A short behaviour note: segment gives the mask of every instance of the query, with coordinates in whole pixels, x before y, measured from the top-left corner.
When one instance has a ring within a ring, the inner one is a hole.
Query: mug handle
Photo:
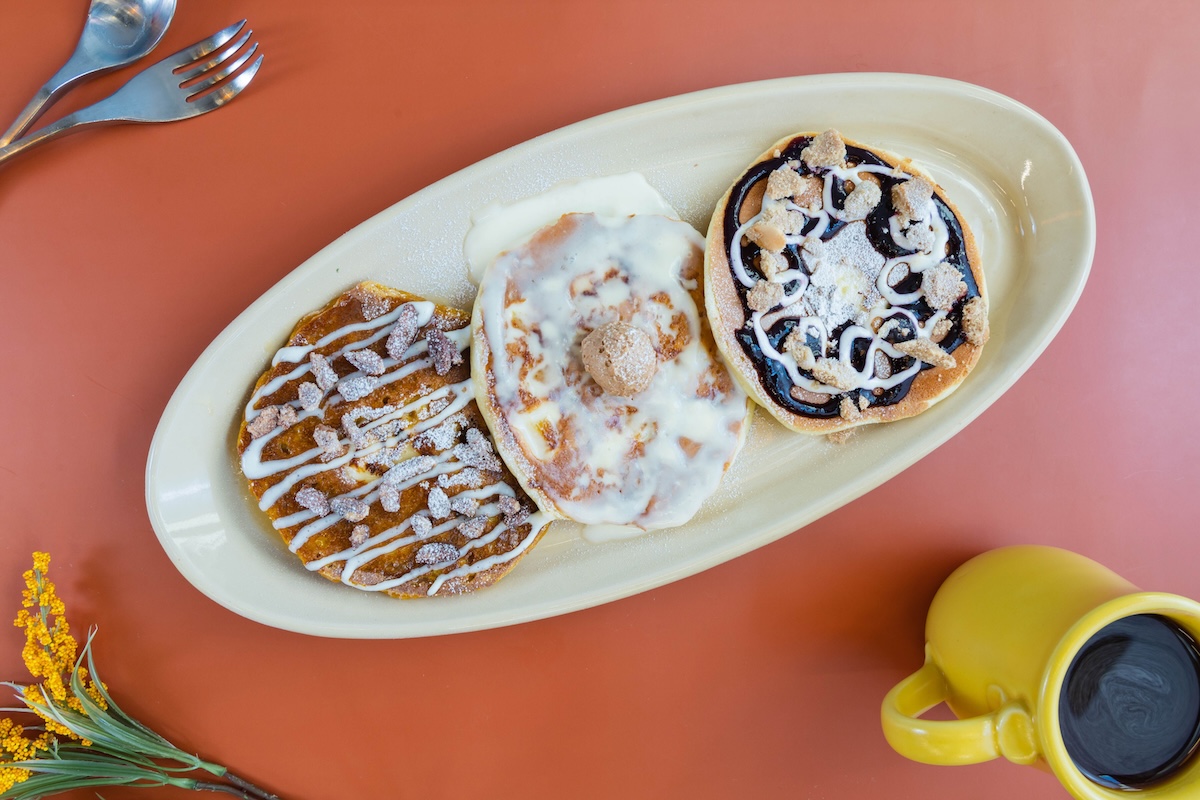
[[[940,669],[928,657],[926,663],[916,672],[896,685],[885,697],[881,711],[882,726],[886,740],[901,755],[918,762],[937,765],[964,765],[992,760],[1001,755],[1016,763],[1029,764],[1037,760],[1039,753],[1036,740],[1036,730],[1027,710],[1019,701],[1008,702],[995,711],[978,717],[952,721],[921,720],[920,715],[949,698],[949,687]]]

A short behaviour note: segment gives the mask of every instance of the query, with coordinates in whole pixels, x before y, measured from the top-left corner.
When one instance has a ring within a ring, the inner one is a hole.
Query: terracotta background
[[[76,630],[100,626],[97,653],[105,679],[125,707],[175,740],[293,799],[363,797],[524,797],[1060,798],[1066,795],[1050,775],[1004,762],[944,769],[910,763],[889,750],[878,727],[878,704],[888,687],[921,664],[924,612],[939,583],[965,558],[999,545],[1032,541],[1060,545],[1099,559],[1142,586],[1200,597],[1196,511],[1200,483],[1195,224],[1200,67],[1196,2],[858,2],[851,4],[783,2],[313,2],[309,0],[183,0],[160,56],[247,15],[267,57],[258,80],[227,110],[182,124],[97,130],[50,145],[0,170],[0,501],[5,513],[0,551],[0,610],[15,613],[30,550],[47,549]],[[956,438],[881,488],[783,540],[695,577],[606,606],[514,628],[417,641],[332,641],[276,631],[238,617],[203,597],[171,567],[147,521],[143,496],[144,459],[161,410],[194,358],[238,312],[310,255],[365,218],[454,171],[537,134],[623,106],[702,88],[778,76],[857,70],[926,73],[974,82],[1014,97],[1049,118],[1076,146],[1095,192],[1099,239],[1090,284],[1061,334],[1015,387]],[[87,2],[0,2],[0,128],[72,51]],[[136,66],[77,90],[46,120],[114,90]],[[23,680],[19,631],[0,632],[0,677]],[[905,516],[933,482],[958,486],[949,500]],[[110,800],[184,793],[104,790]]]

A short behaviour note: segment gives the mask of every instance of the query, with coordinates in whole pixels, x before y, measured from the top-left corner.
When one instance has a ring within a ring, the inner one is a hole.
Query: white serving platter
[[[997,399],[1028,368],[1060,329],[1083,289],[1095,249],[1095,215],[1086,176],[1068,140],[1034,111],[996,92],[946,79],[898,74],[843,74],[797,77],[711,89],[616,111],[563,128],[504,151],[431,185],[364,222],[310,258],[245,310],[212,342],[185,376],[163,413],[148,456],[146,486],[149,518],[169,558],[198,590],[240,615],[279,628],[327,637],[402,638],[484,629],[557,615],[621,598],[700,572],[791,533],[891,478],[950,438]],[[590,543],[572,523],[557,523],[507,579],[475,595],[403,602],[337,585],[303,569],[255,506],[238,469],[232,446],[247,392],[298,319],[359,280],[371,279],[445,303],[468,308],[473,296],[461,250],[473,210],[493,201],[516,200],[566,179],[639,171],[703,233],[714,203],[754,157],[787,133],[836,127],[849,137],[914,159],[942,185],[973,229],[984,260],[993,334],[976,369],[954,395],[917,418],[869,428],[842,447],[787,431],[764,413],[756,413],[747,443],[718,491],[687,526],[620,541]]]

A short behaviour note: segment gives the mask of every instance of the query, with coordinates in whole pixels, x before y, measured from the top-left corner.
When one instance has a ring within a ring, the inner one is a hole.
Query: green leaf
[[[92,628],[75,664],[70,683],[73,695],[79,701],[82,712],[57,703],[40,684],[35,684],[41,698],[25,696],[23,686],[12,683],[0,683],[12,687],[26,708],[9,710],[40,713],[90,743],[53,740],[47,753],[26,761],[4,763],[6,767],[29,770],[33,775],[0,795],[0,800],[33,800],[66,791],[103,786],[153,787],[171,785],[187,789],[206,789],[246,795],[239,789],[221,784],[204,783],[177,774],[201,769],[222,778],[228,774],[226,767],[205,761],[176,747],[166,739],[124,712],[103,686],[95,667],[91,647],[96,631]],[[91,696],[79,675],[79,669],[84,663],[104,706]],[[261,797],[273,797],[249,783],[244,788]]]

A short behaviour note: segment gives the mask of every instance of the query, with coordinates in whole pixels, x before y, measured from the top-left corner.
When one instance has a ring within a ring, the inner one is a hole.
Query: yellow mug
[[[887,740],[896,751],[912,760],[941,766],[976,763],[1003,756],[1016,763],[1050,769],[1069,792],[1080,800],[1129,800],[1130,791],[1105,787],[1087,777],[1071,758],[1060,727],[1060,695],[1074,658],[1094,635],[1114,622],[1140,614],[1168,618],[1193,640],[1200,640],[1200,603],[1171,593],[1143,592],[1107,568],[1076,553],[1045,546],[1013,546],[987,552],[965,563],[946,580],[933,600],[926,622],[926,664],[888,692],[882,706],[882,725]],[[1179,800],[1200,798],[1200,754],[1193,755],[1171,774],[1137,791],[1145,798]],[[953,721],[921,720],[919,715],[944,701],[958,719]]]

